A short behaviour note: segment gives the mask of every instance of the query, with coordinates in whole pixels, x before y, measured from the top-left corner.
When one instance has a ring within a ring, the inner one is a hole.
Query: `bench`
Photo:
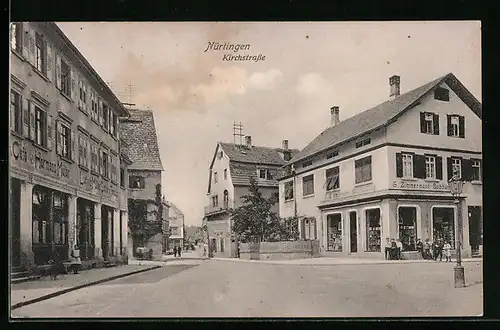
[[[51,274],[51,270],[53,266],[54,265],[48,264],[47,265],[43,265],[37,266],[38,272],[39,272],[39,276],[43,278],[44,277],[48,276]],[[69,261],[65,261],[63,262],[62,263],[62,269],[60,270],[63,270],[62,274],[68,274],[70,270],[71,266],[71,262]]]

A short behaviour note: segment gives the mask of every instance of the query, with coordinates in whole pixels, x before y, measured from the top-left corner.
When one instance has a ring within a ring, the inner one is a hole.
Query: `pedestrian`
[[[451,262],[451,244],[448,242],[447,242],[443,245],[444,255],[445,253],[446,262]]]
[[[423,248],[423,244],[420,238],[418,238],[416,244],[417,251],[421,254],[422,258],[426,259],[424,257]]]
[[[385,252],[385,259],[388,260],[390,259],[390,251],[391,245],[390,238],[388,237],[386,237]]]
[[[81,261],[80,252],[78,245],[75,245],[71,252],[71,269],[72,269],[74,274],[78,274],[82,263]]]
[[[398,239],[396,240],[397,254],[397,258],[398,260],[402,260],[402,253],[403,247],[402,243],[400,239]]]
[[[61,273],[62,268],[62,264],[59,253],[56,251],[55,251],[52,256],[50,260],[47,262],[51,265],[50,269],[50,273],[52,280],[56,280],[58,275]]]
[[[177,246],[174,246],[173,249],[174,257],[177,257]]]
[[[424,253],[423,252],[424,258],[424,259],[429,260],[431,257],[430,252],[431,246],[429,237],[428,239],[427,237],[423,245],[423,249]]]
[[[178,257],[181,257],[181,250],[182,250],[181,246],[178,246],[178,250],[177,251]]]
[[[444,244],[442,239],[438,239],[437,248],[437,252],[436,261],[438,256],[440,260],[438,261],[442,261],[443,254],[443,250]]]
[[[397,258],[397,245],[395,239],[391,239],[390,257],[390,260],[396,260]]]
[[[435,261],[437,261],[438,256],[439,252],[438,253],[439,249],[439,245],[438,240],[435,240],[432,245],[432,249],[433,259]]]

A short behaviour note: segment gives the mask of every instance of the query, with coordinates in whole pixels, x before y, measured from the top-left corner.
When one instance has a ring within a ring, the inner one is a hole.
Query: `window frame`
[[[20,135],[24,134],[23,133],[23,124],[22,117],[23,113],[22,104],[22,94],[18,90],[11,88],[10,112],[11,118],[14,117],[14,122],[10,124],[11,131],[12,131]],[[14,112],[12,115],[12,110]]]
[[[426,173],[426,179],[430,179],[435,180],[437,179],[437,161],[436,156],[426,155],[425,154]],[[432,172],[433,174],[433,176],[429,176],[429,172]]]
[[[34,123],[35,135],[33,141],[35,144],[44,148],[47,148],[47,136],[48,126],[47,128],[48,115],[47,110],[44,109],[35,102],[31,101],[33,103],[35,115],[34,118],[35,122]],[[38,140],[41,139],[41,141]]]
[[[325,186],[326,184],[325,190],[329,192],[330,191],[334,191],[340,189],[340,166],[334,166],[336,167],[332,167],[325,170]],[[334,179],[336,180],[334,185],[329,189],[331,179],[332,180]],[[329,175],[330,171],[331,171],[335,172],[331,175]]]
[[[315,191],[314,190],[314,174],[308,174],[310,175],[303,176],[302,179],[303,197],[311,196],[314,195]],[[309,182],[311,182],[310,187],[311,187],[311,191],[307,192],[305,188],[308,187],[309,187]]]
[[[35,32],[35,66],[36,70],[43,74],[45,77],[47,74],[47,47],[46,42],[42,35],[37,32]]]
[[[290,201],[294,199],[294,184],[292,180],[288,181],[287,180],[284,184],[284,200],[286,201]],[[286,187],[289,186],[290,188],[290,189]],[[288,190],[288,195],[287,193]]]
[[[61,147],[60,146],[61,150],[60,156],[66,159],[70,160],[72,151],[71,148],[72,147],[71,142],[71,129],[70,125],[60,120],[61,132],[58,132],[61,136],[59,140],[62,142]],[[63,148],[66,147],[66,150]]]
[[[452,157],[451,160],[452,178],[455,171],[454,172],[454,167],[456,167],[457,166],[459,171],[458,172],[458,177],[461,178],[462,178],[462,160],[463,159],[459,158]]]
[[[137,175],[129,175],[129,189],[133,189],[140,190],[145,189],[145,178],[141,176]],[[134,187],[130,184],[133,182],[139,182],[138,187]]]
[[[482,173],[481,172],[481,160],[477,159],[471,159],[471,165],[472,169],[471,171],[472,181],[480,182]],[[475,173],[475,169],[477,169],[477,177],[476,179]]]
[[[424,114],[425,130],[424,134],[430,134],[434,135],[434,117],[432,113],[426,112]],[[430,119],[427,118],[430,117]]]
[[[451,134],[450,136],[453,137],[460,137],[460,116],[458,115],[450,115]],[[455,118],[457,122],[455,123],[453,122],[454,120]],[[456,132],[455,130],[456,127]]]
[[[406,153],[402,152],[401,154],[402,159],[403,177],[404,178],[412,178],[414,177],[413,172],[414,174],[414,161],[413,154],[409,153]],[[409,176],[406,172],[409,171]]]
[[[72,85],[71,76],[71,67],[67,61],[61,57],[61,75],[60,73],[61,79],[61,87],[60,92],[64,95],[69,98],[71,98]]]
[[[373,180],[372,165],[372,156],[370,155],[362,158],[357,159],[354,161],[355,175],[355,184],[363,184],[371,182]],[[369,164],[370,173],[369,177],[365,178],[365,174],[363,171]],[[361,173],[361,177],[358,177],[358,173]],[[362,164],[359,167],[358,164]]]

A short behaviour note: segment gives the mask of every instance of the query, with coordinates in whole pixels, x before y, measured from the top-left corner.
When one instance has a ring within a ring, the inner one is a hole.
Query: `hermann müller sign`
[[[430,190],[445,191],[449,191],[449,187],[447,183],[443,183],[442,181],[430,182],[423,181],[419,180],[420,181],[414,181],[397,179],[392,182],[392,188],[397,189],[420,190]]]
[[[35,169],[47,171],[61,177],[65,178],[69,178],[70,174],[70,169],[63,162],[59,160],[55,162],[46,159],[41,151],[36,150],[29,152],[25,146],[15,140],[12,144],[12,154],[14,159],[27,163],[34,167]]]

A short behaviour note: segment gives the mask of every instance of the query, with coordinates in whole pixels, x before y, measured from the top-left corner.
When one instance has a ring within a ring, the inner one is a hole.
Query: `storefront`
[[[91,260],[95,257],[95,232],[94,234],[95,227],[95,207],[96,203],[86,199],[82,198],[78,198],[77,203],[77,211],[76,228],[77,234],[76,239],[76,243],[79,247],[81,255],[82,261]]]

